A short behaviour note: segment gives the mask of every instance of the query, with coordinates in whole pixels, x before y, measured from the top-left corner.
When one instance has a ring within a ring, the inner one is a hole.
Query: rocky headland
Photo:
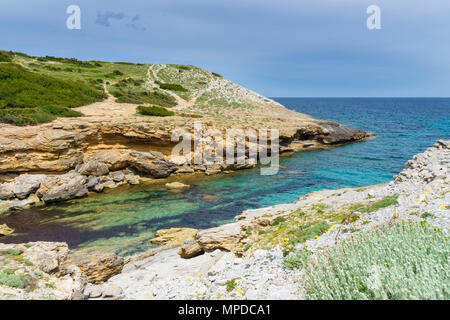
[[[362,141],[369,138],[372,134],[362,130],[346,128],[337,123],[319,119],[290,110],[276,102],[230,81],[217,74],[192,66],[170,65],[149,65],[125,63],[89,62],[50,57],[43,58],[5,52],[10,58],[15,69],[5,69],[14,76],[14,72],[30,72],[29,76],[51,76],[53,80],[65,81],[74,77],[105,96],[104,100],[71,109],[80,116],[74,117],[60,117],[48,123],[23,126],[0,123],[0,213],[26,207],[39,202],[53,202],[83,197],[92,192],[101,192],[106,188],[113,188],[122,184],[138,184],[142,182],[176,175],[197,173],[209,175],[253,167],[247,160],[250,141],[246,143],[247,155],[243,162],[237,161],[233,164],[194,164],[195,152],[204,152],[212,147],[214,140],[207,135],[202,138],[204,142],[200,150],[192,150],[191,154],[172,157],[171,152],[176,143],[171,140],[174,130],[182,129],[194,134],[194,121],[201,121],[203,132],[209,132],[213,129],[225,134],[226,130],[241,129],[279,129],[279,149],[281,153],[333,147],[351,142]],[[156,102],[170,109],[171,116],[166,117],[142,115],[137,112],[139,104],[153,106]],[[13,115],[4,115],[7,122],[25,107],[21,106],[17,109],[7,108]],[[5,99],[4,104],[20,104],[20,99],[13,101],[14,95],[10,103]],[[79,66],[78,73],[73,73],[73,65]],[[98,75],[93,79],[93,72]]]

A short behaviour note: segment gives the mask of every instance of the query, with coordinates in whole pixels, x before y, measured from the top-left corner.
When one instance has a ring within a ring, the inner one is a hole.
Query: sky
[[[0,0],[0,49],[18,51],[37,56],[73,57],[84,60],[124,61],[144,63],[171,63],[195,65],[220,74],[229,79],[269,97],[450,97],[450,0],[189,0]],[[69,30],[65,24],[69,16],[66,11],[70,5],[78,5],[81,11],[81,29]],[[370,5],[379,5],[382,29],[368,30],[366,22],[370,15],[366,11]]]

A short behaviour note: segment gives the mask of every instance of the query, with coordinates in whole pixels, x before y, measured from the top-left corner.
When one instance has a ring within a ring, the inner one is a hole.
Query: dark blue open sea
[[[10,217],[0,219],[0,224],[5,223],[16,229],[16,236],[5,238],[1,242],[18,242],[40,240],[67,241],[71,248],[84,251],[91,250],[112,251],[124,255],[146,250],[152,246],[148,241],[157,229],[180,226],[202,228],[212,227],[232,221],[242,210],[295,201],[300,195],[316,190],[369,185],[388,181],[403,168],[405,162],[415,154],[422,152],[438,139],[450,139],[450,98],[276,98],[276,100],[291,109],[320,118],[335,121],[347,126],[374,132],[377,139],[326,150],[304,152],[281,158],[282,168],[276,176],[260,176],[258,168],[226,175],[197,178],[187,178],[183,180],[193,187],[181,193],[169,193],[162,184],[143,186],[123,187],[90,197],[52,206],[30,209]]]

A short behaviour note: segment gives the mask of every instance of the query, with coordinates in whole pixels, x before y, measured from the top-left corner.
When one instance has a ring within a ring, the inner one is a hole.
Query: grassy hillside
[[[47,122],[54,120],[58,116],[69,117],[73,117],[81,115],[80,113],[69,109],[70,108],[84,105],[103,100],[106,96],[97,88],[89,86],[82,82],[65,79],[65,80],[55,78],[51,76],[32,71],[12,62],[6,61],[0,64],[0,121],[20,125],[33,124]],[[0,56],[13,61],[14,55],[10,55],[3,53]]]
[[[41,57],[30,56],[22,53],[0,51],[0,121],[18,125],[33,124],[51,121],[58,116],[76,116],[80,114],[68,109],[101,101],[107,97],[105,90],[113,96],[116,102],[169,108],[179,106],[183,109],[183,114],[212,117],[225,126],[236,124],[254,124],[253,115],[263,113],[267,103],[275,104],[268,99],[225,79],[219,74],[193,66],[170,64],[138,64],[123,62],[81,61],[73,58]],[[265,124],[265,117],[258,117],[259,126]]]

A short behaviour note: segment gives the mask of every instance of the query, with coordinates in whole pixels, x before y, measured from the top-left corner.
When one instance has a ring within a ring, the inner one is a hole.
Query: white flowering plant
[[[375,230],[366,231],[318,254],[313,257],[306,268],[306,277],[305,282],[307,293],[309,299],[327,299],[350,300],[372,299],[379,300],[391,299],[395,300],[408,299],[450,299],[449,264],[449,257],[450,249],[448,241],[448,234],[425,223],[415,224],[404,222],[396,222],[391,225]]]

